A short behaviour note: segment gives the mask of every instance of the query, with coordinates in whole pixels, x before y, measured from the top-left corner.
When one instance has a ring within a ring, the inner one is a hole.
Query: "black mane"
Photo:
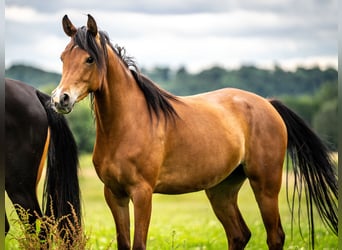
[[[177,97],[166,91],[160,88],[150,79],[141,73],[133,58],[134,57],[126,56],[126,49],[117,45],[113,46],[110,41],[109,37],[104,31],[99,31],[101,47],[97,44],[95,37],[89,32],[85,26],[78,29],[74,37],[74,44],[78,46],[89,53],[90,56],[94,58],[95,62],[100,70],[106,70],[108,59],[107,47],[104,45],[108,45],[122,61],[127,68],[129,68],[136,82],[144,95],[151,120],[153,112],[159,121],[160,115],[164,115],[166,122],[170,119],[174,120],[178,115],[171,102],[172,101],[180,101]]]

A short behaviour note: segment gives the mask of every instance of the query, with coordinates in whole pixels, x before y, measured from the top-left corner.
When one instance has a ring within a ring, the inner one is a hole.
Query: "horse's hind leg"
[[[278,203],[278,196],[281,186],[282,168],[282,164],[279,165],[279,167],[257,168],[253,168],[257,171],[245,171],[248,177],[260,210],[262,217],[267,233],[267,243],[270,250],[276,250],[283,249],[285,239],[285,235],[282,227],[280,217]],[[276,166],[275,164],[270,166]],[[248,168],[251,169],[251,166]]]
[[[25,213],[29,213],[28,221],[31,226],[31,229],[34,230],[35,228],[35,224],[37,217],[38,214],[41,218],[42,214],[36,195],[35,190],[31,190],[28,186],[26,190],[20,190],[12,191],[9,187],[7,191],[6,189],[8,196],[9,197],[15,207],[16,211],[18,215],[21,220],[26,217]],[[34,233],[34,231],[31,232]]]
[[[250,230],[248,228],[242,217],[238,207],[237,202],[238,193],[246,177],[243,171],[242,166],[240,166],[226,179],[222,182],[216,186],[205,191],[211,203],[213,209],[217,217],[222,224],[225,230],[228,241],[229,246],[229,250],[233,250],[244,249],[249,240],[251,236]]]

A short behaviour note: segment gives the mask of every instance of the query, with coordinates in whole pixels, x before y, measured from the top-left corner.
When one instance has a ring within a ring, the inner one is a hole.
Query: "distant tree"
[[[338,96],[338,84],[337,79],[336,77],[333,81],[329,81],[324,83],[325,84],[321,84],[321,86],[316,93],[315,93],[313,98],[319,103],[322,104],[327,101],[329,101],[336,98],[337,100]]]
[[[315,115],[313,121],[313,127],[316,132],[326,141],[328,146],[333,150],[337,150],[338,140],[338,128],[337,103],[337,99],[333,99],[324,103],[317,113]]]
[[[21,64],[16,64],[18,65],[14,65],[9,68],[5,70],[5,76],[9,78],[11,78],[22,81],[31,85],[37,88],[39,88],[47,84],[53,84],[57,85],[60,80],[61,76],[60,74],[56,73],[48,72],[35,67],[30,66]]]
[[[201,90],[198,91],[200,92],[209,91],[225,87],[224,80],[224,78],[227,73],[226,69],[223,68],[218,66],[215,66],[211,68],[206,70],[202,71],[196,75],[197,83],[200,87],[201,85]]]
[[[187,76],[188,76],[188,72],[185,66],[181,66],[176,72],[176,77],[184,78],[182,77]]]
[[[302,95],[298,96],[285,96],[281,97],[281,100],[288,106],[293,110],[311,126],[312,126],[312,120],[319,107],[319,104],[314,100],[312,96],[308,95]]]
[[[196,81],[192,75],[188,72],[185,66],[181,66],[178,70],[176,70],[175,76],[172,83],[170,85],[168,90],[173,93],[177,95],[187,95],[192,94],[196,92],[196,87],[199,87],[193,82],[197,82]]]
[[[91,111],[90,104],[88,98],[76,104],[73,111],[70,113],[65,115],[68,121],[70,127],[73,133],[79,149],[81,153],[92,153],[95,137],[95,125],[94,118]]]
[[[338,134],[337,130],[338,126],[337,119],[337,115],[338,89],[337,80],[334,81],[328,82],[321,84],[321,87],[312,95],[307,94],[298,96],[286,96],[281,98],[284,102],[305,120],[320,136],[322,138],[326,141],[331,150],[337,150],[337,140]]]
[[[156,77],[157,78],[156,81],[157,81],[157,79],[159,80],[163,82],[165,82],[169,81],[170,77],[170,68],[166,67],[155,67],[153,71]]]

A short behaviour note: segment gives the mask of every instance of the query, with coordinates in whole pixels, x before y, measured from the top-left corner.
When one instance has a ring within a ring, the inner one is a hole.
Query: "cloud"
[[[118,12],[131,12],[153,14],[189,14],[207,12],[225,12],[238,6],[238,1],[214,0],[209,1],[201,0],[166,0],[162,1],[158,0],[142,0],[138,1],[134,0],[110,1],[102,1],[94,3],[94,1],[75,0],[71,1],[67,0],[52,0],[47,2],[43,2],[39,0],[31,0],[29,3],[25,0],[10,0],[5,2],[8,5],[26,6],[28,5],[41,12],[55,12],[66,8],[71,9],[81,9],[97,11],[110,10],[108,9]]]
[[[24,0],[11,0],[6,2],[7,5],[18,6],[23,7],[28,5],[40,12],[52,13],[53,12],[65,9],[79,9],[96,11],[111,10],[118,12],[131,12],[153,14],[165,14],[169,13],[176,14],[187,14],[203,12],[217,12],[226,11],[228,6],[227,1],[221,0],[213,0],[209,1],[197,0],[167,0],[163,1],[155,0],[143,0],[137,1],[133,0],[115,1],[97,1],[94,5],[94,1],[72,0],[74,1],[64,0],[54,0],[43,2],[39,0],[32,0],[28,2]]]
[[[320,1],[304,0],[297,3],[292,0],[269,1],[265,0],[256,1],[246,0],[222,1],[218,0],[208,1],[183,0],[163,1],[143,0],[138,2],[133,0],[119,1],[111,1],[97,0],[95,4],[89,1],[54,1],[45,2],[34,0],[29,2],[20,0],[11,0],[6,2],[5,18],[6,24],[6,66],[19,61],[32,62],[48,69],[61,70],[59,55],[69,40],[63,32],[60,20],[67,13],[75,26],[86,25],[86,14],[91,13],[95,18],[100,29],[107,31],[113,43],[126,47],[129,54],[135,57],[141,66],[151,67],[161,64],[174,67],[185,66],[194,71],[216,64],[228,67],[233,67],[246,63],[261,65],[271,65],[273,61],[282,65],[300,63],[307,65],[312,60],[312,64],[330,65],[337,66],[337,0]]]
[[[29,6],[40,12],[51,13],[66,9],[77,9],[97,11],[105,11],[110,10],[114,12],[131,12],[153,14],[183,14],[206,13],[232,12],[238,10],[243,10],[263,12],[286,13],[296,15],[306,13],[310,15],[315,14],[318,16],[324,16],[328,13],[337,15],[336,6],[337,8],[337,0],[279,0],[275,1],[263,0],[209,0],[162,0],[164,1],[156,0],[125,0],[109,1],[99,0],[95,2],[87,0],[52,0],[48,1],[34,0],[27,1],[25,0],[9,0],[5,2],[7,6],[18,6],[22,7]]]

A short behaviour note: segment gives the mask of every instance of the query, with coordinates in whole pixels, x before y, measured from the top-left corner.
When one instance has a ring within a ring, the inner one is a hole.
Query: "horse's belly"
[[[161,193],[183,193],[196,191],[210,188],[221,182],[244,160],[245,150],[245,121],[232,109],[233,103],[224,104],[218,101],[205,102],[200,98],[193,97],[188,104],[191,108],[180,110],[180,115],[183,120],[179,121],[174,129],[169,131],[165,147],[166,148],[164,160],[159,170],[158,176],[154,191]]]
[[[158,180],[156,187],[155,185],[154,193],[169,194],[180,194],[194,192],[207,189],[219,183],[224,179],[227,177],[223,177],[219,176],[221,177],[209,178],[205,179],[207,180],[186,179],[182,178],[181,180],[165,181],[167,180]]]
[[[242,154],[239,153],[240,150],[236,150],[235,153],[223,153],[200,155],[200,154],[193,157],[188,155],[188,159],[183,159],[179,162],[175,161],[171,164],[167,164],[162,167],[154,190],[155,193],[174,194],[178,194],[192,192],[207,189],[216,185],[228,177],[231,172],[241,163],[242,158]],[[187,158],[185,154],[183,158]]]

